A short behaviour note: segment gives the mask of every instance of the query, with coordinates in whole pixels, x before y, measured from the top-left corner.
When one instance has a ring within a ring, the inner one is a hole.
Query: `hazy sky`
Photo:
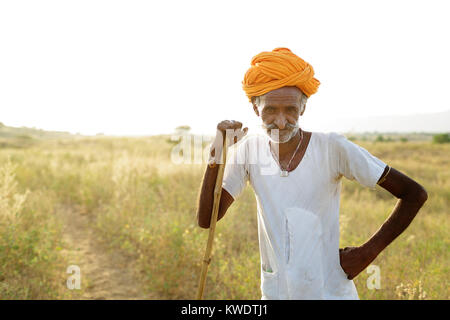
[[[235,119],[254,127],[259,123],[241,87],[241,82],[253,56],[262,51],[269,51],[277,47],[287,47],[312,65],[321,84],[317,93],[310,98],[300,124],[306,129],[328,131],[320,124],[339,117],[421,113],[448,110],[450,106],[449,84],[450,66],[450,48],[448,37],[450,29],[449,8],[446,1],[223,1],[17,1],[0,1],[0,121],[9,126],[25,126],[90,134],[101,132],[108,134],[141,134],[170,133],[177,125],[190,125],[196,133],[214,133],[217,122],[224,119]]]

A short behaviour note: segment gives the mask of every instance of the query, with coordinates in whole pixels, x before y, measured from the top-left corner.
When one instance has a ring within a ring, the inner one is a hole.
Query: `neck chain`
[[[279,157],[274,157],[276,158],[281,170],[280,176],[283,177],[287,177],[289,174],[288,170],[289,170],[290,165],[298,150],[302,142],[303,138],[303,132],[300,128],[301,136],[300,140],[297,146],[295,151],[290,159],[286,168],[284,171],[279,160]],[[270,150],[273,156],[273,154],[272,149],[270,147]]]

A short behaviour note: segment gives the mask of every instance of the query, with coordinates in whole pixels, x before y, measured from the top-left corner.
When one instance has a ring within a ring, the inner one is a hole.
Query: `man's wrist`
[[[216,159],[220,158],[220,156],[222,149],[223,145],[221,140],[219,136],[216,136],[216,137],[213,141],[210,146],[209,157],[208,163],[213,162],[218,163],[218,160]]]
[[[209,156],[208,161],[208,167],[211,168],[212,168],[216,167],[217,163],[215,156],[215,143],[213,142],[210,146]]]
[[[211,168],[215,168],[217,164],[217,163],[215,159],[211,154],[210,157],[208,160],[208,167]]]

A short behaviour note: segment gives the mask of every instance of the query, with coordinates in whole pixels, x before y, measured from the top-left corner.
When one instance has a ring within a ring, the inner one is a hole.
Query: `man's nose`
[[[274,124],[276,124],[279,130],[284,130],[286,125],[287,121],[284,115],[280,113],[281,114],[277,115],[274,121]]]

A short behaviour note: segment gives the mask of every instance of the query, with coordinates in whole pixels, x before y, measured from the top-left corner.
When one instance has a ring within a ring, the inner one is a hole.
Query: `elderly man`
[[[254,57],[250,68],[244,77],[243,88],[253,106],[255,114],[261,118],[263,127],[267,130],[267,135],[249,135],[242,139],[248,131],[237,121],[223,121],[218,124],[216,139],[211,148],[211,158],[205,173],[199,197],[197,216],[199,227],[209,228],[213,203],[213,190],[218,171],[217,160],[222,144],[222,137],[226,134],[232,144],[225,169],[218,219],[222,218],[230,206],[239,196],[248,181],[256,194],[261,267],[261,283],[262,299],[359,299],[352,279],[365,269],[391,242],[405,230],[427,199],[427,193],[421,185],[397,170],[389,166],[366,150],[337,133],[308,132],[299,128],[298,119],[304,113],[307,98],[316,92],[320,83],[314,76],[313,68],[286,48],[277,48],[270,52],[262,52]],[[390,216],[373,236],[360,246],[339,249],[339,206],[342,175],[374,190],[376,183],[390,192],[398,201]]]

